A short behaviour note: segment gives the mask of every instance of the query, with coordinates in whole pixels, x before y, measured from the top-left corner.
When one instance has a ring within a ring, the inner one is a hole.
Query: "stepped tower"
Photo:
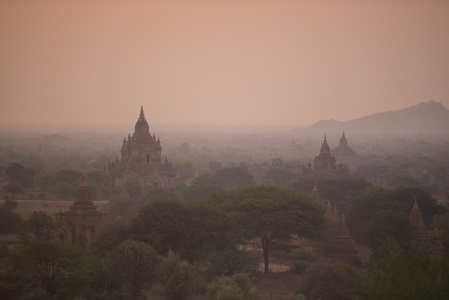
[[[361,267],[362,263],[357,251],[355,245],[353,241],[350,237],[345,223],[345,218],[342,214],[339,230],[337,235],[329,252],[328,253],[328,257],[346,264],[350,264],[356,267]]]

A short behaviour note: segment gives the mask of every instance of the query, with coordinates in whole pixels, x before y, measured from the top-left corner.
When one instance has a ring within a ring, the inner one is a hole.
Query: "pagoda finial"
[[[143,105],[141,105],[140,118],[144,118]]]
[[[82,179],[81,186],[86,186],[85,179],[84,175],[83,174]]]
[[[327,143],[327,141],[326,132],[324,136],[324,141],[322,141]]]

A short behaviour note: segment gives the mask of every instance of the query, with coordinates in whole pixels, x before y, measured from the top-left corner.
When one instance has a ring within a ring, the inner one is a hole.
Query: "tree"
[[[448,252],[449,252],[449,211],[445,213],[440,215],[435,215],[432,223],[433,227],[431,228],[437,228],[439,232],[439,236],[440,236],[443,248],[444,249]]]
[[[189,299],[194,289],[199,273],[198,269],[194,266],[189,264],[187,261],[181,260],[179,256],[173,252],[169,250],[167,257],[163,259],[160,268],[164,284],[165,282],[164,291],[167,300],[182,300]]]
[[[126,240],[129,234],[129,228],[122,225],[118,225],[102,233],[91,245],[90,249],[93,253],[99,257],[103,257],[109,252],[116,248],[122,241]]]
[[[3,188],[4,192],[7,193],[11,194],[11,197],[13,197],[13,199],[16,194],[23,194],[24,192],[20,183],[16,182],[8,182]]]
[[[37,238],[40,239],[48,240],[52,238],[53,234],[54,225],[52,217],[47,215],[46,212],[40,211],[35,211],[21,224],[20,229],[26,233],[31,234]]]
[[[45,289],[50,296],[62,293],[65,288],[70,282],[71,274],[78,264],[78,259],[83,255],[76,249],[66,245],[59,241],[55,240],[42,240],[27,236],[22,236],[20,242],[15,248],[11,255],[12,265],[10,272],[16,274],[14,277],[22,277],[24,282],[26,282],[34,287],[39,287]]]
[[[57,181],[62,182],[70,183],[74,183],[79,184],[82,175],[80,172],[68,169],[60,169],[56,174]]]
[[[253,288],[250,277],[246,274],[242,273],[237,273],[230,277],[222,276],[216,279],[210,283],[207,289],[207,295],[210,299],[215,300],[254,300],[258,299],[258,295],[255,289]]]
[[[82,174],[79,172],[68,169],[62,169],[57,172],[54,184],[56,184],[56,188],[58,195],[66,199],[73,198],[76,193],[80,183]],[[48,178],[50,184],[53,184],[52,180]]]
[[[11,181],[20,183],[24,188],[31,188],[34,186],[34,182],[35,170],[31,168],[27,168],[25,167],[21,164],[17,163],[9,164],[6,170],[6,173]]]
[[[278,187],[257,186],[253,187],[222,191],[212,194],[199,201],[212,203],[226,212],[235,223],[236,229],[240,231],[241,236],[247,240],[258,239],[264,255],[265,273],[269,272],[269,256],[272,250],[291,248],[290,243],[294,235],[310,238],[316,238],[322,235],[325,227],[325,223],[324,208],[317,204],[309,197],[296,191],[282,189]]]
[[[294,175],[292,171],[280,168],[281,167],[271,167],[265,172],[264,176],[264,180],[270,184],[280,186],[286,188],[290,185],[290,182],[294,179]]]
[[[216,191],[224,189],[218,184],[212,176],[206,175],[202,175],[197,177],[183,193],[184,200],[193,200],[199,198]]]
[[[255,275],[258,271],[259,267],[259,259],[253,254],[246,251],[242,251],[230,248],[232,249],[227,249],[213,253],[210,258],[210,265],[207,271],[208,278],[213,278],[221,276],[231,276],[236,273],[246,273],[251,275]]]
[[[359,197],[353,200],[348,208],[346,216],[347,225],[352,237],[358,242],[368,244],[368,241],[373,241],[384,232],[389,234],[399,241],[406,239],[409,237],[405,220],[410,214],[413,204],[415,195],[417,198],[419,207],[424,220],[425,225],[429,225],[434,215],[444,213],[447,209],[443,206],[438,204],[425,189],[418,187],[403,187],[401,186],[391,190],[378,187],[373,187],[368,189]],[[371,233],[374,235],[366,236],[367,233]],[[399,229],[395,228],[400,225]]]
[[[138,216],[132,222],[130,226],[130,237],[143,241],[151,245],[162,255],[166,255],[170,249],[181,256],[181,258],[191,261],[195,260],[212,250],[222,249],[232,244],[228,219],[224,214],[209,206],[194,204],[185,204],[173,201],[166,200],[164,201],[157,201],[143,208]]]
[[[180,178],[183,180],[186,180],[194,177],[195,176],[195,172],[192,160],[176,160],[178,161],[174,161],[173,166],[178,170]]]
[[[85,180],[93,199],[97,199],[97,196],[103,188],[105,181],[105,174],[102,170],[98,169],[90,169],[84,173]]]
[[[157,270],[160,258],[156,251],[152,247],[145,243],[137,241],[127,240],[119,245],[116,249],[109,253],[105,259],[105,265],[108,270],[120,282],[125,285],[134,300],[138,298],[139,293],[144,289],[149,289],[153,283],[157,280]]]
[[[228,168],[223,168],[219,170],[215,173],[213,177],[216,182],[221,186],[225,188],[229,188],[244,187],[250,186],[253,184],[254,178],[252,174],[247,171],[249,170],[245,167],[230,167]]]
[[[384,241],[381,258],[373,269],[369,270],[367,280],[361,280],[358,299],[387,299],[398,300],[405,299],[409,300],[434,299],[449,299],[449,262],[446,256],[442,261],[430,256],[430,253],[420,248],[413,248],[408,251],[403,250],[393,238],[389,237]]]
[[[122,182],[123,192],[127,195],[132,198],[134,198],[138,197],[142,195],[143,189],[144,186],[143,181],[140,175],[134,173],[130,173],[132,174],[125,175]]]
[[[303,294],[309,299],[328,299],[343,300],[350,299],[355,296],[357,280],[353,269],[347,265],[338,262],[321,259],[311,264],[306,270],[304,274],[300,291]]]
[[[301,191],[308,194],[311,192],[316,181],[321,198],[330,201],[332,205],[337,207],[338,213],[346,215],[346,209],[353,199],[362,195],[366,189],[373,185],[362,179],[330,179],[316,180],[312,178],[308,179],[301,180],[293,183],[293,187],[297,188]]]
[[[413,238],[413,229],[408,215],[403,212],[389,211],[382,211],[377,212],[368,220],[364,223],[361,229],[364,243],[370,247],[370,248],[375,250],[379,248],[386,235],[394,237],[398,241],[404,246]]]
[[[19,214],[18,214],[12,210],[16,208],[17,202],[13,200],[5,200],[5,201],[0,207],[0,234],[9,234],[15,232],[17,228],[22,221],[22,219]]]

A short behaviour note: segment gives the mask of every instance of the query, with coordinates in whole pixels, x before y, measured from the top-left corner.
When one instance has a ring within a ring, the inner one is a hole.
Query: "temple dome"
[[[320,152],[321,154],[325,154],[330,153],[330,148],[327,142],[327,139],[325,134],[324,139],[323,144],[322,144]]]
[[[143,110],[143,106],[141,106],[141,110],[139,118],[137,121],[135,125],[135,133],[149,133],[149,126],[145,118]]]

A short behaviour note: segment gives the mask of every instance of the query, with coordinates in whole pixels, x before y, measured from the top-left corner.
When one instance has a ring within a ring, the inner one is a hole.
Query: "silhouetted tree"
[[[248,240],[257,238],[263,251],[265,267],[265,273],[269,272],[269,256],[272,250],[284,248],[290,248],[289,243],[295,235],[302,237],[316,238],[322,235],[325,225],[324,208],[305,195],[293,190],[285,190],[278,187],[255,186],[253,187],[221,191],[212,194],[199,201],[212,203],[228,214],[235,223],[235,230],[238,230],[242,237]]]
[[[134,300],[138,299],[138,296],[143,289],[150,289],[152,285],[158,278],[157,269],[161,259],[155,250],[147,244],[143,242],[128,240],[126,240],[119,245],[116,249],[109,253],[105,259],[105,265],[108,271],[120,282],[125,285]]]

